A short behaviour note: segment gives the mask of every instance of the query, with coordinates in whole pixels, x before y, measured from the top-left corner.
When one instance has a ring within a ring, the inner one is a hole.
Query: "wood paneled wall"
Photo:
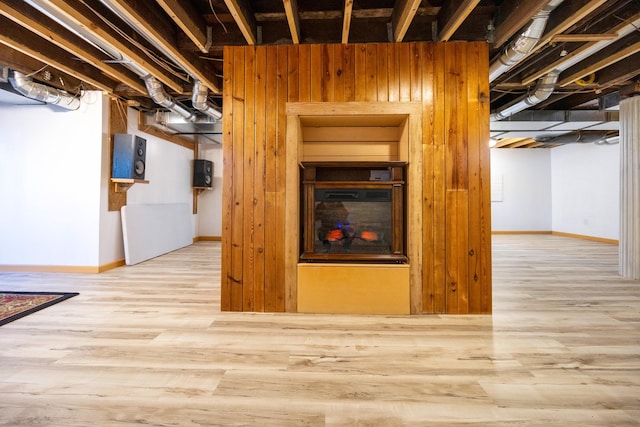
[[[486,43],[463,42],[423,43],[258,46],[228,47],[224,51],[223,184],[222,281],[221,309],[229,311],[285,312],[285,234],[298,233],[297,218],[285,218],[285,187],[300,184],[285,180],[286,108],[287,102],[419,102],[422,106],[422,140],[414,143],[422,143],[422,234],[408,239],[420,238],[422,245],[422,301],[412,301],[412,313],[492,313],[490,210],[488,50]]]

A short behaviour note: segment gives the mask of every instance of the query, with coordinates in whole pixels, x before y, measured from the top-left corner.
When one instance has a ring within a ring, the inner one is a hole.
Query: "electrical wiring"
[[[228,35],[228,31],[226,27],[220,19],[217,14],[213,6],[212,0],[209,0],[209,5],[214,16],[218,22],[222,27],[226,35],[227,33]]]

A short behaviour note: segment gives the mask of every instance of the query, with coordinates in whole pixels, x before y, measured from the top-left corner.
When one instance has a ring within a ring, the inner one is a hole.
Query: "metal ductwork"
[[[608,131],[585,131],[583,130],[562,135],[544,136],[535,137],[534,141],[544,144],[559,144],[582,143],[607,143]]]
[[[80,97],[72,95],[65,91],[35,82],[30,78],[20,72],[12,71],[8,79],[13,88],[19,93],[25,97],[46,103],[56,105],[68,110],[77,110],[80,106]]]
[[[490,121],[499,121],[530,107],[540,103],[548,98],[552,94],[559,76],[559,71],[554,70],[539,80],[532,94],[527,95],[511,104],[504,107],[490,116]]]
[[[208,95],[209,89],[198,80],[195,80],[193,85],[192,104],[194,108],[208,116],[216,120],[220,120],[222,117],[222,113],[218,110],[213,107],[208,101]]]
[[[166,93],[162,84],[154,77],[148,74],[144,79],[145,85],[153,101],[162,106],[174,112],[189,121],[195,120],[196,116],[195,114],[183,106],[177,103],[171,96]]]
[[[531,52],[542,36],[551,12],[564,1],[562,0],[551,0],[533,17],[531,22],[523,33],[522,33],[508,45],[498,59],[491,63],[489,71],[489,81],[492,82],[502,74],[522,60]]]

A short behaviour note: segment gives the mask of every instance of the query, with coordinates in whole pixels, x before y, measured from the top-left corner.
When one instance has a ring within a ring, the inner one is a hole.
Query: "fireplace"
[[[389,162],[302,162],[301,246],[300,260],[308,262],[405,263],[407,259],[405,243],[405,162],[393,161]]]

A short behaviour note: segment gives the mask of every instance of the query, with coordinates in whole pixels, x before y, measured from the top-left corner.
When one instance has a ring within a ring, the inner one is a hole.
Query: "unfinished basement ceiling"
[[[151,0],[147,1],[107,0],[88,2],[84,0],[2,0],[0,7],[0,66],[29,75],[38,82],[72,92],[82,89],[99,89],[134,103],[150,114],[162,108],[152,100],[146,90],[142,75],[148,73],[158,80],[172,99],[188,108],[192,108],[193,80],[199,80],[208,88],[207,100],[215,109],[222,110],[222,52],[225,45],[274,45],[279,44],[405,42],[420,41],[487,41],[490,46],[490,64],[498,64],[501,56],[520,56],[515,63],[491,77],[491,112],[501,112],[527,97],[537,97],[539,81],[554,72],[558,74],[545,96],[523,110],[491,123],[491,134],[501,147],[551,147],[553,143],[536,141],[550,136],[604,131],[613,138],[618,132],[617,104],[622,99],[640,92],[640,0],[526,0],[518,1],[496,0],[257,0]],[[540,32],[529,53],[516,55],[509,51],[513,44],[522,45],[521,33],[531,37],[531,24],[543,22]],[[206,133],[211,126],[194,126],[192,131]],[[587,111],[584,116],[572,112]]]

